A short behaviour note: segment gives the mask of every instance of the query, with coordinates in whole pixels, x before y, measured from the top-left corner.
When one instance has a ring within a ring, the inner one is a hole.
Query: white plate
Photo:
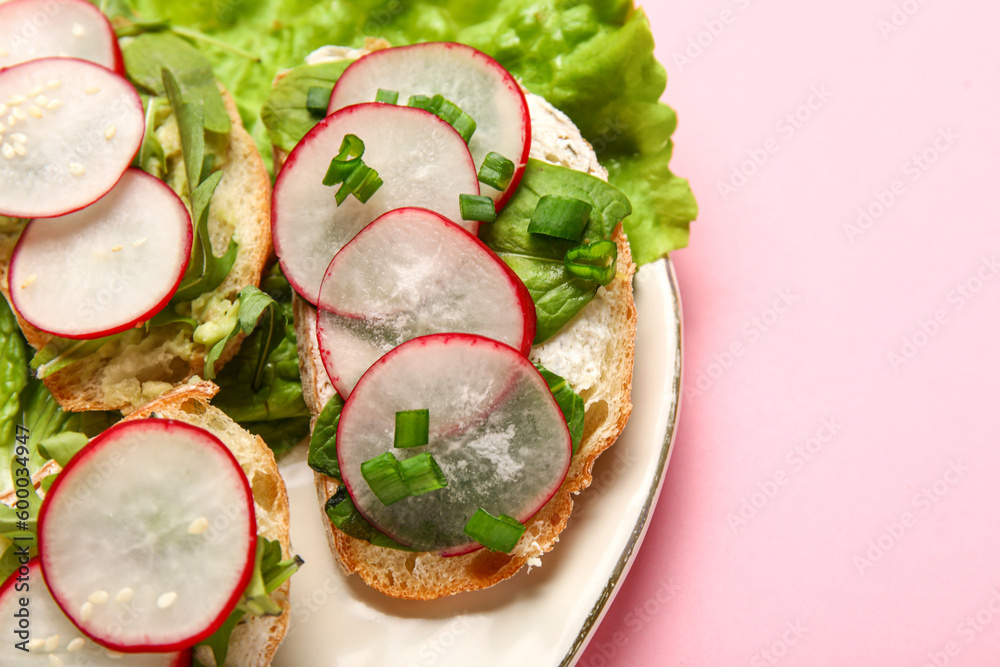
[[[596,461],[593,485],[577,497],[574,513],[556,548],[542,558],[543,566],[520,574],[490,589],[428,602],[395,600],[370,589],[357,577],[344,575],[327,545],[312,474],[303,460],[287,460],[281,464],[291,498],[291,543],[307,564],[293,577],[291,628],[273,662],[274,667],[443,666],[570,666],[575,664],[630,567],[655,504],[670,455],[680,389],[680,303],[672,267],[666,260],[642,267],[635,278],[635,296],[639,314],[632,399],[634,406],[628,426],[616,444]]]

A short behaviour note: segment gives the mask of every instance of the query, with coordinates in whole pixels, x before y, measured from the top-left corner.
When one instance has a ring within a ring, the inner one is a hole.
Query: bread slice
[[[190,326],[171,325],[140,335],[126,344],[113,343],[45,378],[44,382],[63,408],[72,411],[95,410],[133,410],[143,403],[203,372],[206,347],[192,342]],[[216,293],[231,301],[245,285],[259,285],[261,273],[271,252],[270,225],[270,180],[253,139],[243,127],[233,99],[223,90],[223,98],[232,123],[227,149],[220,163],[223,177],[212,200],[209,221],[213,250],[218,255],[225,251],[231,235],[240,243],[234,266]],[[20,228],[0,233],[0,290],[9,299],[7,268]],[[53,337],[31,326],[18,315],[18,321],[27,340],[36,350],[42,347]],[[236,355],[243,335],[229,341],[220,359],[219,366]],[[172,117],[156,132],[161,139],[177,136],[176,120]],[[180,168],[180,155],[168,156],[168,162]]]
[[[446,559],[433,553],[414,553],[379,547],[349,536],[323,520],[331,547],[347,573],[356,573],[373,588],[396,598],[425,600],[488,587],[513,576],[523,565],[540,566],[539,556],[551,550],[568,521],[573,507],[572,496],[591,485],[593,465],[598,455],[613,444],[624,427],[631,410],[630,392],[633,362],[636,315],[632,293],[632,279],[635,269],[625,235],[620,224],[613,235],[618,245],[618,277],[606,288],[600,288],[595,299],[555,336],[532,350],[530,357],[566,379],[585,400],[585,428],[582,443],[573,458],[568,475],[554,497],[527,523],[525,533],[511,555],[484,550]],[[533,129],[531,157],[576,169],[607,180],[607,173],[599,164],[595,153],[569,119],[543,99],[526,92]],[[294,306],[304,398],[315,417],[334,394],[316,344],[316,309],[297,296]],[[340,485],[339,481],[316,473],[316,482],[321,510]]]
[[[287,491],[271,450],[260,437],[247,432],[220,410],[210,405],[209,401],[220,390],[214,383],[201,381],[178,386],[129,415],[123,421],[145,418],[154,413],[160,417],[185,422],[207,430],[220,439],[232,452],[249,480],[253,494],[258,534],[280,543],[283,558],[290,558],[289,507]],[[269,665],[290,624],[289,580],[271,594],[283,610],[280,616],[244,616],[232,632],[226,664],[244,667],[265,667]],[[50,461],[32,476],[36,487],[44,477],[60,472],[61,468],[55,461]],[[195,656],[205,667],[216,667],[213,654],[207,647],[198,647]],[[0,502],[11,507],[16,499],[13,489],[0,497]]]

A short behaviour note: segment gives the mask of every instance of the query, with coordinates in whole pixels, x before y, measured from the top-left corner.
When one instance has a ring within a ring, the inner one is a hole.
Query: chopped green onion
[[[617,251],[617,244],[613,241],[598,241],[592,243],[580,245],[568,250],[564,258],[564,264],[567,271],[575,277],[585,280],[593,281],[603,286],[609,285],[616,275]]]
[[[333,158],[322,183],[327,186],[342,184],[335,196],[338,207],[344,202],[349,194],[353,194],[362,203],[366,203],[382,185],[383,181],[375,170],[364,164],[362,159],[365,149],[363,141],[355,135],[349,134],[344,137],[339,154]]]
[[[377,498],[385,505],[390,505],[411,495],[402,477],[399,462],[391,452],[387,452],[379,456],[364,462],[360,466],[362,475]]]
[[[507,515],[502,514],[498,517],[493,516],[480,507],[464,527],[465,534],[492,551],[497,551],[509,553],[513,550],[525,530],[525,526],[515,519]]]
[[[589,203],[577,199],[555,195],[544,195],[538,202],[528,227],[529,232],[572,241],[580,241],[593,208]]]
[[[436,109],[434,105],[434,99],[423,95],[414,95],[409,98],[407,106],[421,109],[435,113]]]
[[[398,101],[399,95],[398,91],[387,90],[379,88],[374,102],[396,105]]]
[[[463,220],[468,220],[482,222],[494,222],[496,218],[496,212],[495,203],[492,198],[485,196],[462,194],[460,197],[460,213]]]
[[[421,447],[429,443],[429,409],[416,410],[396,411],[395,416],[394,447],[401,448]]]
[[[320,87],[310,87],[307,94],[306,107],[309,112],[313,115],[321,118],[327,116],[327,113],[332,92],[332,88]]]
[[[478,173],[478,180],[483,183],[498,190],[504,190],[510,185],[516,168],[514,163],[499,153],[493,152],[489,152],[486,156]]]
[[[417,496],[446,487],[447,481],[443,472],[431,454],[425,452],[417,456],[408,458],[399,462],[402,478],[412,496]]]
[[[330,186],[342,183],[362,162],[361,158],[365,149],[363,141],[355,135],[349,133],[344,137],[339,153],[331,162],[323,181],[323,185]]]
[[[367,202],[384,183],[375,170],[362,163],[359,167],[354,170],[344,181],[342,186],[335,195],[338,205],[342,204],[349,194],[353,194],[362,204]]]
[[[472,117],[451,101],[438,94],[432,98],[421,95],[410,96],[407,106],[421,109],[433,113],[450,124],[462,137],[467,144],[476,130],[477,124]]]

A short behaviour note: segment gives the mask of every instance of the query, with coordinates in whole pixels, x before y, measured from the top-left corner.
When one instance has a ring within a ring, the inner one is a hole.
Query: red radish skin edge
[[[45,61],[74,62],[117,74],[124,79],[122,75],[90,61],[76,58],[49,57],[28,61],[6,68],[0,69],[0,76],[17,68]],[[72,209],[46,215],[35,216],[31,219],[45,219],[58,217],[79,211],[91,204],[86,204]],[[143,111],[141,98],[133,85],[126,80],[129,89],[138,108]],[[129,165],[134,160],[140,149],[145,135],[145,127],[130,158]],[[95,202],[112,190],[131,167],[128,167],[113,184],[91,203]],[[30,218],[30,215],[24,215],[17,212],[10,212],[2,211],[0,215],[17,218]]]
[[[356,386],[360,386],[367,374],[393,357],[405,346],[414,345],[421,345],[436,341],[466,340],[480,344],[492,345],[501,350],[509,350],[515,353],[519,363],[523,364],[536,374],[551,396],[551,392],[547,384],[533,364],[517,350],[501,342],[480,336],[468,334],[444,333],[419,337],[406,342],[387,353],[368,369]],[[540,504],[524,517],[517,519],[522,523],[528,521],[550,501],[562,486],[571,466],[567,465],[566,469],[550,492]],[[453,557],[467,554],[483,549],[483,545],[474,542],[466,546],[461,546],[436,552],[443,557]],[[358,512],[377,530],[381,530],[375,522],[369,517],[355,500],[355,493],[347,480],[341,479]],[[340,425],[344,423],[343,417],[352,406],[354,393],[346,400],[341,412],[341,418],[338,424],[337,438],[340,442]],[[568,426],[565,426],[567,448],[570,454],[570,465],[572,461],[572,440],[570,436]],[[343,465],[338,446],[338,467]]]
[[[330,124],[331,119],[339,118],[341,114],[351,114],[367,108],[370,103],[347,106],[324,118],[303,137],[287,157],[275,180],[273,191],[277,194],[280,189],[288,168],[292,166],[299,160],[299,147],[305,145],[317,134]],[[291,285],[299,295],[304,297],[305,292],[286,269],[281,257],[282,253],[280,239],[280,235],[274,232],[281,225],[277,210],[278,196],[273,196],[271,206],[271,218],[272,236],[275,254],[279,257],[279,262]],[[453,132],[454,128],[449,124],[435,115],[422,109],[412,109],[431,117]],[[468,162],[472,164],[472,171],[476,171],[474,162],[470,153]],[[479,227],[477,225],[475,234],[469,233],[477,236]]]
[[[189,648],[180,652],[176,657],[172,663],[172,667],[190,667],[193,656],[193,650]],[[20,575],[19,571],[15,570],[0,586],[0,599],[2,599],[16,583]],[[28,568],[29,572],[34,569],[38,570],[38,574],[44,576],[41,566],[40,558],[37,556],[28,561],[24,566]]]
[[[168,430],[176,428],[189,431],[195,438],[218,448],[237,470],[246,494],[248,516],[255,517],[254,501],[249,481],[232,452],[217,438],[207,431],[183,422],[166,419],[152,418],[116,424],[97,436],[85,447],[72,457],[51,486],[41,507],[37,523],[37,537],[39,556],[43,576],[55,602],[67,617],[84,635],[101,645],[123,653],[163,653],[189,649],[216,632],[226,620],[242,596],[252,576],[255,562],[257,537],[255,521],[251,522],[249,547],[245,566],[237,587],[220,614],[203,632],[187,640],[167,645],[133,645],[123,646],[96,637],[78,625],[74,617],[67,612],[67,606],[50,584],[45,565],[45,524],[52,498],[57,496],[62,483],[76,467],[83,466],[93,453],[97,451],[108,438],[123,430],[157,428]]]
[[[137,175],[160,183],[166,191],[171,194],[184,217],[188,220],[184,250],[185,261],[173,286],[161,300],[139,317],[131,321],[110,329],[84,335],[68,335],[64,333],[51,331],[39,327],[35,328],[51,335],[70,339],[81,340],[93,339],[112,335],[135,327],[139,324],[151,318],[164,308],[174,296],[182,281],[189,263],[193,241],[193,230],[189,214],[183,202],[169,186],[143,171],[135,168],[128,168],[125,173],[133,172]],[[17,290],[11,290],[8,284],[8,291],[14,309],[19,311],[17,304]],[[13,265],[19,252],[21,246],[17,243],[7,266]],[[30,220],[28,224],[33,224],[38,220],[44,220],[48,218],[38,218]]]
[[[63,4],[73,4],[79,6],[87,11],[93,12],[101,18],[110,38],[110,41],[114,63],[113,71],[124,77],[126,73],[125,69],[123,56],[113,27],[108,19],[97,7],[86,0],[58,0]],[[13,6],[20,4],[41,4],[36,0],[10,0],[4,5]],[[8,68],[0,68],[1,71]]]
[[[530,351],[537,327],[537,321],[534,303],[529,292],[523,282],[511,268],[491,249],[476,236],[467,235],[477,244],[491,255],[503,269],[505,275],[513,287],[517,296],[519,305],[523,315],[524,324],[521,345],[519,351],[521,355],[526,357]],[[414,211],[427,213],[439,219],[445,224],[453,226],[467,234],[468,232],[443,216],[431,210],[417,207],[406,207],[385,213],[359,232],[354,238],[357,239],[380,220],[389,216]],[[317,342],[321,357],[327,358],[334,352],[325,348],[322,337],[316,335]],[[324,282],[336,260],[336,255],[331,261],[324,275]],[[331,376],[331,382],[336,386],[339,376],[335,378]],[[351,314],[341,316],[354,318]],[[348,398],[341,394],[342,399]]]
[[[487,54],[466,44],[454,42],[435,42],[447,48],[474,52],[472,57],[479,57],[504,74],[504,82],[508,88],[516,92],[521,103],[523,121],[522,126],[522,136],[524,143],[524,148],[519,160],[515,160],[515,171],[510,184],[504,193],[496,203],[496,210],[500,211],[513,195],[522,179],[529,158],[532,135],[532,130],[527,102],[522,89],[510,73],[497,61]],[[379,52],[375,51],[363,56],[347,67],[338,80],[338,83],[347,77],[355,65],[366,58]],[[400,49],[405,50],[417,48],[421,48],[425,43],[393,47],[394,50]],[[334,104],[335,92],[331,97],[331,101],[328,107],[328,115]]]

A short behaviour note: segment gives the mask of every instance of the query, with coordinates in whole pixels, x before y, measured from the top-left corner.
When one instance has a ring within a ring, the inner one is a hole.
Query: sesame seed
[[[141,237],[132,243],[132,247],[137,247],[141,245],[147,241],[147,237]]]
[[[26,147],[22,144],[14,144],[13,149],[16,155],[20,156],[24,156],[26,153]]]
[[[27,136],[21,133],[15,133],[10,136],[11,141],[18,144],[23,144],[27,142]]]
[[[9,160],[14,158],[15,154],[14,148],[8,143],[3,143],[0,147],[0,154],[2,154],[4,158]]]
[[[61,81],[59,80],[51,80],[46,84],[46,88],[51,89],[49,90],[57,88],[61,85]]]
[[[67,645],[67,651],[74,652],[82,649],[85,645],[85,641],[82,637],[77,637],[70,641]]]
[[[40,94],[35,97],[35,101],[39,106],[44,106],[48,103],[49,99],[47,96]]]
[[[59,646],[60,638],[59,634],[55,634],[45,639],[45,651],[50,652],[57,650]]]
[[[48,658],[49,663],[50,667],[64,667],[64,663],[61,658],[54,654],[50,654]]]
[[[7,113],[8,109],[7,105],[3,103],[0,103],[0,115]]]
[[[130,588],[125,587],[121,589],[116,595],[114,599],[117,602],[122,603],[130,601],[134,595],[134,591]]]
[[[84,36],[85,32],[84,28],[79,24],[74,24],[72,28],[72,33],[75,37],[79,38]]]
[[[80,609],[80,617],[83,622],[87,622],[91,619],[93,612],[93,604],[89,602],[84,602]]]
[[[118,659],[122,658],[124,654],[110,650],[111,649],[106,649],[105,651],[108,658],[114,659]]]
[[[115,136],[116,130],[116,126],[113,124],[111,124],[106,127],[104,131],[104,135],[106,140],[111,140]]]
[[[42,110],[37,106],[33,105],[28,108],[28,114],[36,118],[42,118]]]
[[[122,250],[123,248],[123,246],[121,245],[117,245],[111,248],[112,252],[118,252]]]
[[[17,121],[17,119],[13,113],[11,113],[8,117],[8,127],[12,128],[16,125]]]
[[[9,98],[9,104],[12,106],[16,106],[26,101],[27,97],[20,95],[11,95]]]
[[[62,105],[61,100],[57,99],[53,99],[46,104],[46,109],[51,110],[56,110]]]
[[[80,163],[69,163],[68,168],[71,174],[75,176],[82,176],[85,172],[84,168]]]
[[[209,527],[209,521],[204,517],[200,517],[191,523],[188,528],[188,534],[203,534]]]
[[[9,52],[5,49],[2,47],[0,47],[0,58],[5,58],[9,56]]]
[[[88,601],[96,605],[105,604],[109,598],[107,591],[99,590],[94,592],[88,597]]]
[[[45,640],[41,638],[36,638],[29,641],[27,647],[29,652],[38,650],[43,649],[45,644]]]
[[[86,88],[84,92],[89,95],[92,95],[100,92],[100,88],[95,86],[91,86],[91,87]]]
[[[157,607],[161,609],[166,609],[173,605],[177,598],[177,592],[169,592],[161,595],[157,600]]]
[[[21,285],[21,289],[25,289],[33,283],[37,278],[37,274],[32,273],[23,281]]]
[[[19,107],[14,107],[11,112],[12,118],[19,120],[23,120],[27,118],[27,116],[23,110]]]
[[[42,93],[43,88],[42,86],[38,86],[31,91],[27,94],[27,97],[34,97]]]

